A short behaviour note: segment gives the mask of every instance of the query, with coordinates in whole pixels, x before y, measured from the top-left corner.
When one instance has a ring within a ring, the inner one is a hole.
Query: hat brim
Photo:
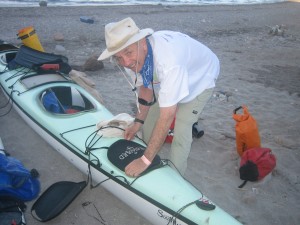
[[[103,60],[108,58],[112,56],[120,51],[124,49],[130,45],[138,41],[147,36],[152,34],[154,31],[152,29],[148,28],[141,30],[127,41],[123,46],[113,51],[108,51],[108,49],[105,49],[99,57],[98,60]]]

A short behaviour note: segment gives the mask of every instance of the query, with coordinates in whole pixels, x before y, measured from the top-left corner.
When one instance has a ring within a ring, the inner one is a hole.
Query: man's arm
[[[143,124],[144,123],[138,122],[134,122],[134,124],[125,130],[124,134],[124,138],[127,140],[132,140],[137,132],[139,131]],[[141,98],[150,103],[153,97],[153,93],[152,89],[146,88],[143,86],[141,86],[139,92],[139,98]],[[146,106],[141,104],[139,104],[140,111],[137,112],[136,117],[138,120],[145,121],[146,118],[149,110],[150,106]]]
[[[125,169],[125,173],[129,176],[136,177],[140,175],[149,165],[147,161],[151,163],[155,156],[159,151],[164,142],[167,135],[169,129],[174,118],[176,113],[177,105],[173,105],[175,106],[160,108],[160,114],[152,133],[148,146],[144,153],[144,157],[146,157],[146,162],[141,158],[135,160],[128,165]]]
[[[139,91],[139,97],[147,102],[151,102],[153,99],[153,90],[145,87],[144,86],[140,86]],[[137,112],[136,117],[136,118],[140,119],[144,121],[146,119],[150,106],[147,106],[140,104],[139,103],[140,111],[141,112]]]
[[[177,105],[173,105],[175,106],[168,107],[164,107],[160,108],[160,114],[155,126],[152,132],[151,138],[150,138],[147,149],[146,149],[144,154],[146,158],[150,161],[152,161],[157,153],[158,153],[162,146],[168,133],[170,127],[172,123],[176,113]]]

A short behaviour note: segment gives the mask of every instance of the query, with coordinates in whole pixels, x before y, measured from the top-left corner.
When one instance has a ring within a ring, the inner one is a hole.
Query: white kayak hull
[[[95,124],[106,119],[114,117],[109,111],[81,87],[67,80],[64,82],[50,82],[38,85],[30,88],[26,87],[26,76],[32,76],[35,80],[43,79],[43,75],[39,75],[34,72],[30,72],[24,75],[13,77],[17,73],[23,73],[20,69],[11,70],[5,69],[6,65],[3,61],[0,64],[0,71],[6,71],[0,75],[0,81],[1,87],[5,95],[12,100],[14,108],[18,113],[26,122],[33,129],[57,151],[64,157],[85,174],[89,173],[88,165],[90,165],[90,170],[94,183],[99,183],[114,195],[139,213],[153,224],[158,225],[175,224],[182,225],[201,224],[230,225],[241,224],[234,218],[217,206],[214,210],[208,211],[201,209],[194,204],[188,207],[178,214],[176,212],[186,205],[202,197],[208,199],[198,190],[175,171],[171,167],[167,166],[154,170],[135,180],[126,176],[124,172],[115,167],[107,158],[106,150],[97,150],[93,152],[92,158],[86,154],[86,142],[89,138],[90,134],[96,130]],[[74,88],[86,97],[93,104],[94,109],[70,115],[62,115],[52,114],[46,111],[41,102],[42,93],[47,89],[54,89],[58,87],[69,88]],[[99,148],[109,146],[119,138],[103,138],[95,145]],[[3,58],[7,52],[0,52],[0,57]]]

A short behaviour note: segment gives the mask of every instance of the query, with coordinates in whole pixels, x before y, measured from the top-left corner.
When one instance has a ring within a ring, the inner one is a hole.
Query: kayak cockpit
[[[1,64],[6,66],[8,63],[14,59],[17,53],[17,50],[8,50],[4,52],[3,52],[0,57],[0,62]]]
[[[7,76],[5,80],[9,89],[8,91],[13,91],[19,95],[22,95],[32,91],[38,98],[39,104],[42,109],[52,114],[58,115],[71,114],[75,114],[81,112],[96,111],[97,105],[93,99],[80,87],[76,87],[76,82],[68,75],[72,69],[68,64],[68,60],[66,57],[49,53],[37,51],[26,46],[22,45],[19,49],[12,49],[6,50],[0,54],[0,66],[4,72],[7,72]]]
[[[51,113],[58,114],[73,114],[78,113],[84,111],[88,111],[93,110],[96,108],[95,107],[90,100],[81,93],[78,89],[74,87],[64,86],[56,86],[54,87],[48,88],[41,93],[40,99],[45,110]]]

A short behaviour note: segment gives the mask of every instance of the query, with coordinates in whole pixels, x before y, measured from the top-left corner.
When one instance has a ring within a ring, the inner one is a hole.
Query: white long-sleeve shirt
[[[149,38],[148,36],[153,52],[154,70],[153,81],[155,90],[158,90],[158,101],[160,107],[168,107],[180,103],[185,103],[190,101],[207,89],[214,87],[217,78],[219,74],[220,68],[219,61],[216,55],[206,46],[185,34],[171,31],[156,31]],[[140,75],[138,75],[137,87],[143,84]],[[130,71],[131,76],[134,75],[134,80],[135,78],[134,72]]]

